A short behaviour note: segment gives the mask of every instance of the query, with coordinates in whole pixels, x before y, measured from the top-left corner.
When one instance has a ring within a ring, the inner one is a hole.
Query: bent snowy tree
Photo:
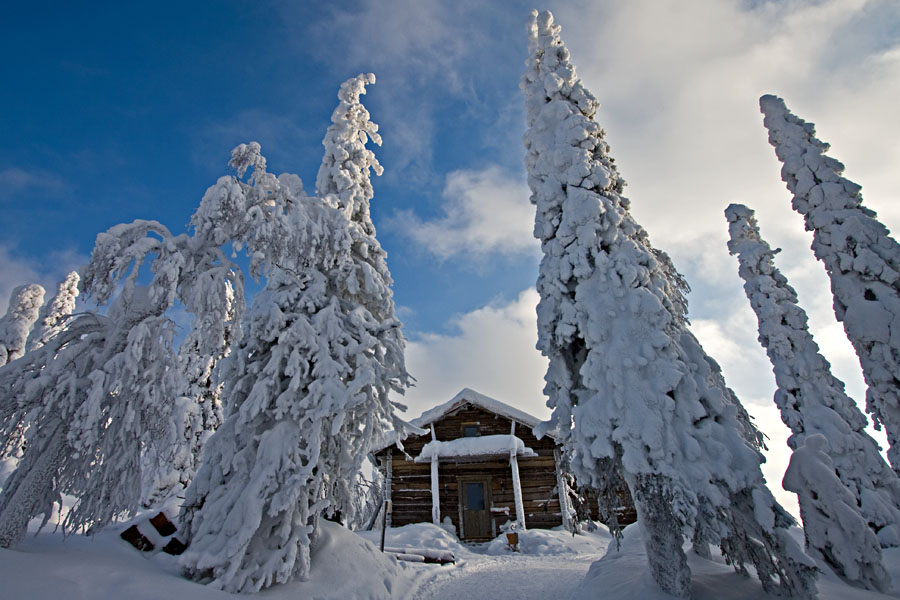
[[[796,452],[784,481],[798,494],[808,549],[820,556],[842,577],[858,585],[881,590],[887,586],[880,547],[897,545],[900,528],[900,481],[881,455],[877,444],[864,430],[867,420],[852,399],[845,394],[843,382],[835,378],[808,330],[806,313],[798,306],[796,293],[774,264],[774,252],[760,236],[753,211],[742,205],[733,205],[725,209],[730,231],[729,251],[738,255],[745,291],[759,322],[759,339],[772,363],[777,385],[775,400],[784,422],[793,431],[787,443]],[[819,436],[832,441],[799,450],[809,436]],[[803,473],[825,473],[830,466],[831,472],[815,481]],[[846,488],[838,497],[833,491],[833,480]],[[864,525],[870,533],[853,531],[858,525]],[[827,461],[813,460],[820,453],[827,454]],[[856,543],[849,543],[846,532],[851,532]],[[802,487],[812,481],[816,488]],[[821,507],[831,505],[830,512]]]
[[[782,164],[781,175],[793,197],[792,207],[804,217],[806,229],[813,232],[812,249],[817,259],[822,261],[830,278],[835,312],[858,356],[867,385],[866,408],[877,427],[884,426],[890,446],[888,457],[895,471],[900,472],[900,246],[877,219],[874,212],[862,205],[861,187],[842,176],[843,164],[825,154],[830,146],[816,138],[814,124],[806,122],[789,112],[783,100],[767,94],[759,99],[770,142]]]
[[[527,171],[536,213],[534,234],[541,242],[544,255],[537,284],[541,299],[538,308],[539,348],[550,361],[545,390],[553,415],[549,424],[574,450],[573,468],[580,480],[600,485],[610,468],[620,468],[631,489],[646,536],[646,548],[653,577],[664,591],[684,598],[690,594],[690,573],[682,547],[684,535],[718,544],[726,557],[740,572],[752,563],[765,589],[805,598],[815,594],[815,566],[786,533],[793,520],[775,501],[762,478],[759,454],[741,424],[735,398],[725,390],[721,376],[686,326],[684,285],[667,256],[651,247],[646,234],[629,213],[629,201],[621,195],[625,184],[613,162],[601,127],[593,120],[599,104],[580,82],[550,13],[535,14],[531,29],[530,55],[521,85],[525,93],[528,128],[525,138]]]
[[[900,480],[879,452],[878,444],[865,430],[867,419],[845,391],[844,383],[832,375],[829,363],[821,354],[807,327],[808,317],[798,303],[797,294],[774,264],[775,251],[761,238],[753,211],[745,206],[733,204],[726,209],[730,235],[729,251],[738,256],[745,291],[758,320],[760,341],[772,363],[777,386],[775,400],[783,421],[793,431],[787,443],[795,451],[807,435],[822,434],[830,441],[827,452],[840,479],[853,496],[855,506],[884,547],[900,545]]]
[[[39,319],[39,311],[42,305],[45,291],[43,287],[37,284],[28,284],[14,289],[11,295],[6,315],[0,319],[0,366],[17,359],[24,355],[26,348],[26,342],[34,324]]]
[[[28,337],[27,346],[29,351],[41,347],[63,330],[76,305],[76,300],[79,294],[78,285],[80,278],[77,271],[71,271],[58,286],[56,295],[41,308],[37,321]]]
[[[860,515],[854,496],[836,475],[834,465],[829,455],[829,442],[822,433],[811,433],[803,438],[803,443],[794,449],[782,483],[784,489],[797,494],[807,548],[814,555],[830,566],[844,580],[854,585],[884,592],[890,588],[890,577],[883,565],[881,551],[877,538]]]
[[[180,561],[187,575],[231,592],[251,592],[309,574],[311,541],[317,536],[319,515],[337,512],[353,517],[352,484],[373,441],[390,429],[404,430],[388,394],[410,385],[403,361],[403,339],[394,313],[390,277],[367,210],[372,194],[368,171],[380,168],[365,144],[368,138],[381,142],[358,97],[375,77],[363,74],[341,85],[339,105],[325,139],[326,154],[316,185],[323,198],[308,198],[283,187],[279,192],[292,200],[283,217],[288,252],[274,251],[258,256],[268,281],[247,315],[246,337],[225,364],[224,376],[230,416],[208,443],[204,463],[188,491],[182,514],[191,544]],[[236,193],[250,194],[266,178],[264,158],[236,155],[239,176],[252,165],[253,171],[249,181],[224,182]]]
[[[23,539],[29,520],[43,513],[45,524],[52,514],[52,504],[61,502],[61,494],[71,494],[78,499],[61,523],[65,532],[83,529],[96,530],[137,508],[141,489],[141,449],[167,443],[158,434],[169,426],[168,402],[174,388],[166,372],[174,357],[171,351],[173,323],[159,313],[148,288],[127,285],[104,316],[92,312],[77,317],[60,333],[43,346],[0,370],[0,387],[10,391],[0,409],[3,438],[15,434],[7,426],[17,422],[26,424],[25,451],[15,471],[10,475],[0,496],[0,546],[9,547]]]

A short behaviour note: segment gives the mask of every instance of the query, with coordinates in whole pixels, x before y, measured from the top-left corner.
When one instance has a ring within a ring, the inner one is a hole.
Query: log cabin
[[[494,538],[504,529],[512,525],[520,531],[530,528],[550,528],[563,525],[569,528],[572,510],[561,466],[561,449],[549,434],[538,440],[533,431],[540,419],[466,387],[449,401],[427,411],[411,422],[422,434],[408,436],[400,445],[389,439],[372,453],[385,476],[386,498],[391,501],[390,524],[394,526],[424,522],[453,527],[461,540],[480,541]]]

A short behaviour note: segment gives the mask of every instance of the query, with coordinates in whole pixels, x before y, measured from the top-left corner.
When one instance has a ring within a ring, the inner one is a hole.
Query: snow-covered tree
[[[840,479],[852,494],[856,508],[885,547],[900,545],[900,480],[880,454],[877,442],[865,432],[866,418],[851,398],[846,395],[844,384],[831,374],[829,363],[821,354],[807,327],[808,316],[798,305],[797,294],[774,264],[775,251],[761,238],[753,211],[742,205],[732,204],[725,211],[730,233],[729,251],[738,256],[745,291],[759,322],[759,340],[772,362],[777,386],[775,399],[784,423],[793,431],[787,445],[796,450],[808,435],[821,434],[830,440],[828,454]]]
[[[3,543],[15,543],[27,514],[45,508],[60,490],[80,498],[63,525],[67,531],[86,526],[96,529],[139,505],[141,498],[161,499],[191,478],[201,444],[222,418],[216,401],[217,385],[211,379],[212,369],[240,336],[239,318],[243,311],[243,279],[240,269],[224,255],[223,246],[246,247],[251,255],[251,273],[258,272],[260,248],[279,247],[286,239],[277,226],[284,207],[281,197],[266,190],[279,182],[262,182],[256,196],[229,193],[236,185],[234,177],[223,177],[203,201],[192,219],[193,234],[174,235],[160,222],[143,220],[117,225],[98,236],[89,264],[84,271],[81,286],[98,304],[113,302],[106,316],[90,313],[72,320],[65,331],[28,355],[19,367],[2,372],[3,381],[9,382],[10,400],[0,407],[1,441],[13,439],[13,427],[28,431],[26,453],[4,491],[0,528],[4,531]],[[166,315],[179,299],[194,317],[177,362],[173,346],[173,324]],[[234,154],[262,161],[256,147],[241,145]],[[149,286],[135,285],[145,265],[153,275]],[[299,190],[299,179],[288,176],[283,187]],[[113,493],[105,489],[120,478],[121,482]],[[62,464],[55,463],[56,450],[64,455]],[[89,473],[79,458],[96,467]]]
[[[645,232],[629,214],[629,201],[621,195],[625,184],[611,159],[603,131],[594,119],[599,103],[581,84],[549,12],[533,15],[529,58],[523,80],[528,128],[524,138],[528,179],[536,209],[535,233],[544,251],[537,285],[541,298],[538,308],[539,348],[549,361],[545,390],[553,415],[544,430],[554,429],[576,451],[572,465],[580,481],[598,486],[611,466],[620,469],[631,490],[646,537],[646,548],[653,577],[664,591],[681,597],[690,595],[690,573],[682,547],[685,535],[717,544],[739,572],[752,563],[765,589],[805,598],[814,594],[814,565],[786,533],[793,520],[775,501],[760,472],[761,455],[740,421],[737,400],[726,391],[720,374],[695,338],[686,332],[684,285],[667,256],[653,249]]]
[[[403,440],[407,425],[394,412],[405,407],[388,399],[391,391],[403,394],[412,383],[405,366],[402,325],[395,315],[391,276],[386,262],[387,256],[377,239],[369,208],[374,194],[370,178],[370,170],[380,176],[383,171],[373,152],[365,146],[369,140],[378,145],[382,143],[377,124],[370,121],[367,109],[361,104],[360,96],[366,92],[366,84],[375,84],[375,76],[370,73],[356,76],[344,82],[339,88],[339,100],[323,142],[325,153],[317,176],[316,187],[318,196],[347,216],[350,242],[350,261],[343,262],[331,272],[330,278],[346,312],[358,311],[366,319],[368,334],[372,336],[374,355],[359,354],[354,359],[353,371],[363,397],[357,400],[362,403],[345,420],[341,434],[347,444],[352,436],[358,447],[366,449],[353,458],[352,469],[358,472],[374,438],[380,438],[386,430],[396,430]],[[352,480],[333,481],[329,495],[333,507],[349,518],[353,516],[354,505]],[[351,433],[365,424],[362,434]],[[351,330],[359,326],[351,322]]]
[[[52,505],[64,492],[79,498],[61,523],[65,532],[86,528],[94,530],[137,508],[141,489],[141,448],[164,442],[158,434],[168,426],[167,406],[173,390],[168,373],[174,358],[170,350],[174,324],[159,314],[147,287],[126,286],[104,317],[93,312],[76,317],[57,337],[0,370],[0,388],[10,391],[2,405],[1,424],[26,423],[26,448],[23,456],[0,495],[0,546],[8,547],[23,539],[29,520],[43,513],[45,522],[50,518]],[[0,431],[0,440],[15,434],[6,427]]]
[[[884,426],[890,446],[888,456],[895,471],[900,471],[900,323],[900,285],[900,246],[877,219],[874,212],[862,205],[861,187],[841,175],[845,166],[838,161],[824,154],[830,146],[816,138],[814,124],[806,122],[789,112],[782,99],[767,94],[759,99],[771,143],[782,166],[781,175],[793,196],[792,205],[805,219],[806,229],[813,232],[812,251],[825,267],[831,281],[835,312],[858,356],[867,386],[866,408],[878,428]]]
[[[78,295],[78,284],[79,278],[77,272],[73,271],[60,283],[56,296],[42,307],[27,339],[25,347],[29,351],[39,348],[62,331],[75,307],[75,300]],[[21,420],[16,424],[10,424],[10,431],[14,432],[18,428],[18,434],[12,433],[0,446],[0,458],[8,455],[21,456],[24,446],[24,434],[25,422]],[[35,295],[32,299],[31,304],[38,299]]]
[[[24,355],[28,337],[33,325],[39,316],[39,311],[42,305],[45,291],[43,287],[37,284],[29,284],[15,288],[11,294],[6,315],[0,319],[0,366],[17,359]]]
[[[890,577],[883,565],[881,548],[875,535],[860,515],[853,495],[836,475],[827,438],[822,433],[809,433],[794,450],[783,479],[783,489],[797,493],[807,549],[827,564],[840,576],[851,584],[885,592],[890,586]]]
[[[28,338],[27,345],[28,350],[34,350],[44,345],[63,330],[69,317],[75,309],[77,298],[79,294],[78,286],[80,278],[77,271],[71,271],[60,284],[56,294],[51,301],[47,303],[41,308],[38,319],[33,328]]]
[[[183,494],[199,467],[202,450],[209,438],[224,421],[222,385],[213,374],[218,361],[229,354],[234,336],[233,328],[237,326],[234,308],[236,304],[232,285],[228,279],[218,279],[209,283],[222,287],[209,294],[210,286],[198,286],[197,300],[206,301],[206,307],[192,306],[199,322],[195,324],[179,348],[175,368],[182,394],[175,398],[173,409],[173,423],[177,442],[166,454],[165,468],[151,470],[145,484],[148,486],[143,495],[145,506],[163,505],[168,498]],[[158,462],[158,457],[152,457],[146,463],[152,466]],[[219,344],[211,347],[210,340],[216,340]],[[220,335],[208,335],[220,331]]]
[[[388,394],[402,391],[410,382],[403,363],[403,339],[394,313],[389,274],[367,212],[372,194],[368,171],[378,164],[365,146],[367,139],[380,140],[358,98],[372,75],[355,77],[340,87],[340,103],[326,137],[326,156],[317,186],[326,198],[308,198],[285,187],[279,191],[290,199],[278,228],[286,234],[285,242],[259,251],[259,264],[267,278],[266,287],[255,299],[246,321],[246,336],[225,363],[224,378],[229,407],[227,419],[206,446],[203,463],[187,493],[181,515],[191,544],[180,561],[187,575],[228,591],[250,592],[309,574],[311,541],[316,537],[319,515],[340,512],[352,519],[354,509],[353,484],[372,442],[388,429],[404,430]],[[265,160],[248,154],[238,170],[254,167],[250,180],[229,191],[254,196],[260,181],[266,181]]]

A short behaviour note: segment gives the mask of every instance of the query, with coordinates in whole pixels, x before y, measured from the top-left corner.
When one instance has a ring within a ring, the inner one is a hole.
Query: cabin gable
[[[439,414],[430,411],[412,423],[428,431],[423,435],[412,435],[403,441],[403,451],[392,445],[375,454],[389,478],[391,506],[391,522],[395,526],[419,522],[451,523],[461,539],[474,540],[491,539],[500,533],[502,526],[515,523],[526,528],[551,528],[564,523],[561,501],[557,463],[558,453],[555,441],[546,436],[538,441],[532,430],[537,419],[478,394],[473,403],[463,398],[444,406]],[[423,458],[423,449],[432,441],[452,444],[436,445],[445,453],[436,460],[428,452]],[[512,457],[507,444],[513,434],[524,445]],[[479,440],[456,442],[476,430]],[[517,508],[515,487],[520,489],[522,519]],[[459,455],[453,455],[458,447],[476,447]],[[439,513],[434,513],[433,498],[437,494]],[[484,407],[499,408],[499,413]]]

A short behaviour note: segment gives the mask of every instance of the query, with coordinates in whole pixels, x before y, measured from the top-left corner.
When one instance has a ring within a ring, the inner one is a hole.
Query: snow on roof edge
[[[426,411],[419,417],[409,422],[415,426],[424,428],[448,413],[463,402],[467,402],[494,413],[526,425],[533,429],[541,420],[505,403],[480,393],[467,387],[463,389],[449,401]]]
[[[512,406],[466,387],[459,392],[449,401],[425,411],[418,417],[407,422],[411,426],[422,431],[422,434],[411,430],[407,433],[415,435],[422,435],[427,432],[428,426],[461,404],[467,402],[499,415],[523,424],[527,426],[533,430],[542,421],[538,418]],[[369,452],[376,454],[393,445],[397,442],[396,432],[389,432],[380,442],[373,445]],[[557,436],[555,431],[544,432],[544,436],[555,440]]]

